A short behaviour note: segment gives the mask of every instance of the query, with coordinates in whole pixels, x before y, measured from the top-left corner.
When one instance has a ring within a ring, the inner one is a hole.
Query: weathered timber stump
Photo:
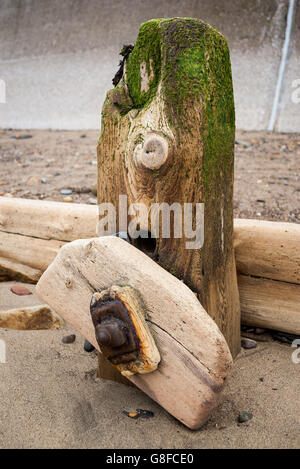
[[[196,249],[186,249],[186,237],[176,238],[172,231],[170,238],[163,238],[161,234],[155,239],[133,238],[133,244],[149,255],[165,269],[186,283],[196,294],[202,305],[217,324],[228,342],[232,355],[236,356],[240,348],[240,312],[233,246],[233,181],[234,159],[235,117],[229,50],[225,39],[219,32],[200,20],[184,18],[150,20],[142,25],[134,48],[125,60],[123,77],[117,86],[108,92],[102,111],[102,130],[98,146],[98,203],[112,203],[120,216],[119,195],[126,195],[128,204],[142,203],[149,207],[153,203],[192,203],[195,209],[196,203],[204,203],[204,244]],[[147,221],[140,219],[140,232],[152,231],[150,214]],[[117,231],[124,231],[124,215],[117,219]],[[133,217],[132,212],[126,221],[130,222]]]

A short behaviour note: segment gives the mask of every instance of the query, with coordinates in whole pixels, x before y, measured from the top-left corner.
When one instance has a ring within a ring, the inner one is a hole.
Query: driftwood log
[[[242,275],[238,275],[238,280],[242,317],[242,324],[277,330],[294,334],[300,334],[300,285],[279,281]]]
[[[16,234],[12,233],[0,232],[0,258],[9,259],[16,269],[18,264],[24,265],[41,272],[47,269],[47,268],[54,259],[60,249],[65,243],[62,241],[44,239]]]
[[[95,237],[96,232],[97,214],[97,207],[85,204],[74,204],[51,201],[42,201],[29,199],[0,197],[0,231],[48,240],[71,241],[78,239],[82,239]]]
[[[98,147],[98,203],[112,203],[117,212],[117,231],[122,231],[136,217],[136,213],[126,214],[121,210],[119,196],[126,195],[128,204],[143,203],[149,210],[146,219],[140,216],[138,229],[142,235],[133,240],[134,245],[149,255],[166,270],[185,282],[197,295],[200,302],[222,331],[234,357],[240,349],[240,311],[233,246],[233,166],[235,123],[233,93],[229,52],[225,38],[213,28],[199,20],[176,18],[152,20],[142,25],[134,49],[125,61],[123,77],[117,87],[108,92],[102,111],[102,130]],[[187,235],[177,239],[172,231],[170,238],[163,238],[161,231],[157,238],[143,239],[142,233],[154,233],[149,209],[152,203],[167,203],[171,205],[175,202],[179,204],[192,203],[194,210],[197,203],[204,203],[204,245],[196,249],[186,249]]]
[[[54,259],[63,243],[77,239],[90,238],[96,236],[97,212],[97,207],[84,204],[70,204],[58,202],[33,200],[27,199],[0,197],[0,280],[12,279],[36,283],[42,274]]]
[[[77,240],[64,246],[54,261],[41,278],[37,286],[37,292],[53,309],[78,330],[100,351],[90,311],[91,299],[96,292],[101,292],[111,285],[117,285],[121,288],[130,287],[138,292],[143,301],[145,317],[159,351],[161,359],[157,370],[147,374],[130,375],[129,379],[179,420],[192,429],[199,428],[207,419],[211,411],[217,404],[227,376],[233,363],[226,341],[215,323],[205,311],[192,291],[182,282],[173,276],[143,253],[121,239],[114,237],[106,237],[89,240]]]
[[[298,224],[279,222],[261,221],[250,219],[234,219],[234,243],[237,271],[242,274],[265,278],[289,283],[300,284],[300,225]]]
[[[234,242],[237,270],[239,274],[238,280],[242,319],[243,324],[278,330],[294,334],[300,334],[300,225],[288,223],[240,219],[235,219],[234,224]]]
[[[300,262],[299,258],[300,226],[296,224],[256,220],[234,219],[234,240],[235,256],[239,279],[238,283],[242,315],[242,323],[257,326],[284,331],[296,334],[300,327],[300,303],[299,294]],[[73,204],[0,197],[0,245],[0,281],[11,279],[36,283],[44,271],[56,257],[61,245],[65,244],[66,237],[64,225],[68,219],[70,224],[74,223],[74,231],[68,230],[68,240],[95,236],[98,217],[97,207],[84,204]],[[57,215],[47,219],[47,210]],[[14,206],[19,215],[15,215]],[[122,376],[113,371],[115,376]],[[40,239],[47,235],[48,239]],[[285,289],[285,294],[280,293]],[[73,213],[74,219],[70,219]],[[279,300],[275,300],[279,294]],[[109,365],[105,368],[109,370]]]

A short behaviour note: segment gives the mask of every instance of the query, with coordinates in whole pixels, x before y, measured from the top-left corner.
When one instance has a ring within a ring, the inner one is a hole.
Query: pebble
[[[283,343],[292,344],[294,340],[299,338],[299,336],[298,335],[286,333],[278,331],[272,331],[271,334],[272,334],[272,338],[279,341]]]
[[[29,139],[33,137],[31,134],[24,134],[19,136],[15,137],[18,139]]]
[[[250,143],[245,142],[241,141],[235,141],[235,144],[243,146],[244,148],[248,148],[249,147],[253,145]]]
[[[41,183],[41,179],[34,176],[31,176],[27,181],[27,185],[36,185]]]
[[[33,293],[26,287],[21,285],[15,285],[10,288],[11,292],[19,296],[30,295]]]
[[[253,417],[253,416],[250,412],[242,411],[239,413],[238,420],[239,423],[244,423],[252,419]]]
[[[136,409],[137,412],[139,412],[139,416],[143,418],[149,418],[154,417],[154,412],[148,410],[140,409]]]
[[[30,134],[24,134],[22,135],[16,136],[14,135],[9,137],[12,139],[27,139],[32,138],[32,135]]]
[[[125,413],[128,417],[133,418],[135,419],[139,417],[139,413],[135,411],[136,412],[125,412]]]
[[[72,190],[70,189],[63,189],[59,192],[63,195],[68,195],[72,194]]]
[[[124,414],[133,419],[144,418],[149,418],[154,417],[154,412],[148,410],[140,409],[136,409],[136,411],[132,411],[126,412],[128,411],[123,411]]]
[[[89,341],[85,339],[84,344],[84,350],[89,353],[93,351],[94,349],[95,351],[95,348]]]
[[[241,340],[241,344],[242,348],[246,349],[250,349],[258,347],[257,346],[257,342],[251,339],[246,338],[242,338]]]
[[[89,204],[91,204],[96,205],[97,203],[97,199],[93,198],[89,198],[88,200]]]
[[[46,178],[42,178],[41,181],[41,182],[45,184],[46,182],[47,184],[47,179]]]
[[[63,201],[67,203],[73,202],[73,200],[71,196],[66,196],[68,197],[64,197]]]
[[[264,377],[260,377],[259,380],[262,382],[264,382]]]
[[[76,336],[75,334],[71,334],[71,335],[64,336],[62,339],[62,343],[66,344],[70,344],[75,342]]]

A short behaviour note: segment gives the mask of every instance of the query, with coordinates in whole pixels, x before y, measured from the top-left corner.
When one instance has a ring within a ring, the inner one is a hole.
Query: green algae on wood
[[[233,154],[235,119],[230,58],[226,40],[222,34],[204,22],[189,18],[176,18],[151,20],[141,25],[137,41],[135,46],[127,61],[126,68],[126,83],[135,107],[140,108],[146,105],[155,95],[161,77],[162,93],[167,103],[169,122],[179,134],[186,131],[193,133],[189,119],[190,107],[199,104],[201,108],[201,129],[195,129],[205,134],[204,145],[204,162],[202,173],[206,195],[212,191],[210,180],[220,171],[226,170],[227,165],[231,170]],[[154,75],[147,93],[141,92],[140,66],[144,62],[146,63],[148,74],[153,70]]]
[[[222,34],[201,20],[189,18],[160,19],[142,23],[135,46],[126,61],[123,78],[117,87],[108,93],[104,108],[101,137],[98,149],[99,171],[99,202],[112,202],[118,211],[118,195],[127,194],[129,203],[142,202],[148,206],[152,203],[205,203],[204,244],[201,248],[190,251],[184,248],[186,239],[157,239],[153,258],[166,270],[175,272],[197,295],[199,300],[216,322],[228,341],[233,355],[238,353],[240,345],[239,331],[240,327],[239,305],[233,249],[233,173],[235,118],[230,58],[227,42]],[[149,132],[165,139],[169,145],[169,155],[162,167],[153,170],[137,167],[134,157],[136,148],[145,146]],[[118,118],[118,125],[111,124]]]

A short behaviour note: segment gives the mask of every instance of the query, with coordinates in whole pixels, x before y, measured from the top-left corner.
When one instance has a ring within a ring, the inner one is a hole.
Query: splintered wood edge
[[[131,381],[172,415],[190,428],[197,429],[206,422],[212,410],[217,405],[227,377],[232,366],[232,358],[225,340],[217,326],[207,314],[190,289],[143,253],[116,236],[84,240],[78,240],[64,246],[52,264],[42,276],[36,288],[37,294],[96,347],[100,351],[90,311],[91,296],[96,292],[102,291],[112,285],[129,285],[139,292],[145,302],[148,317],[146,324],[150,323],[162,360],[155,371],[145,374],[138,373],[127,378]]]
[[[124,304],[134,325],[136,334],[140,343],[139,345],[138,358],[135,360],[130,362],[117,365],[112,364],[124,376],[128,377],[138,373],[141,374],[145,374],[150,373],[156,370],[161,359],[160,354],[146,320],[145,309],[143,305],[143,301],[140,295],[136,290],[129,286],[120,286],[114,285],[106,290],[94,294],[93,297],[99,300],[108,294],[110,296],[115,299],[120,299]]]

